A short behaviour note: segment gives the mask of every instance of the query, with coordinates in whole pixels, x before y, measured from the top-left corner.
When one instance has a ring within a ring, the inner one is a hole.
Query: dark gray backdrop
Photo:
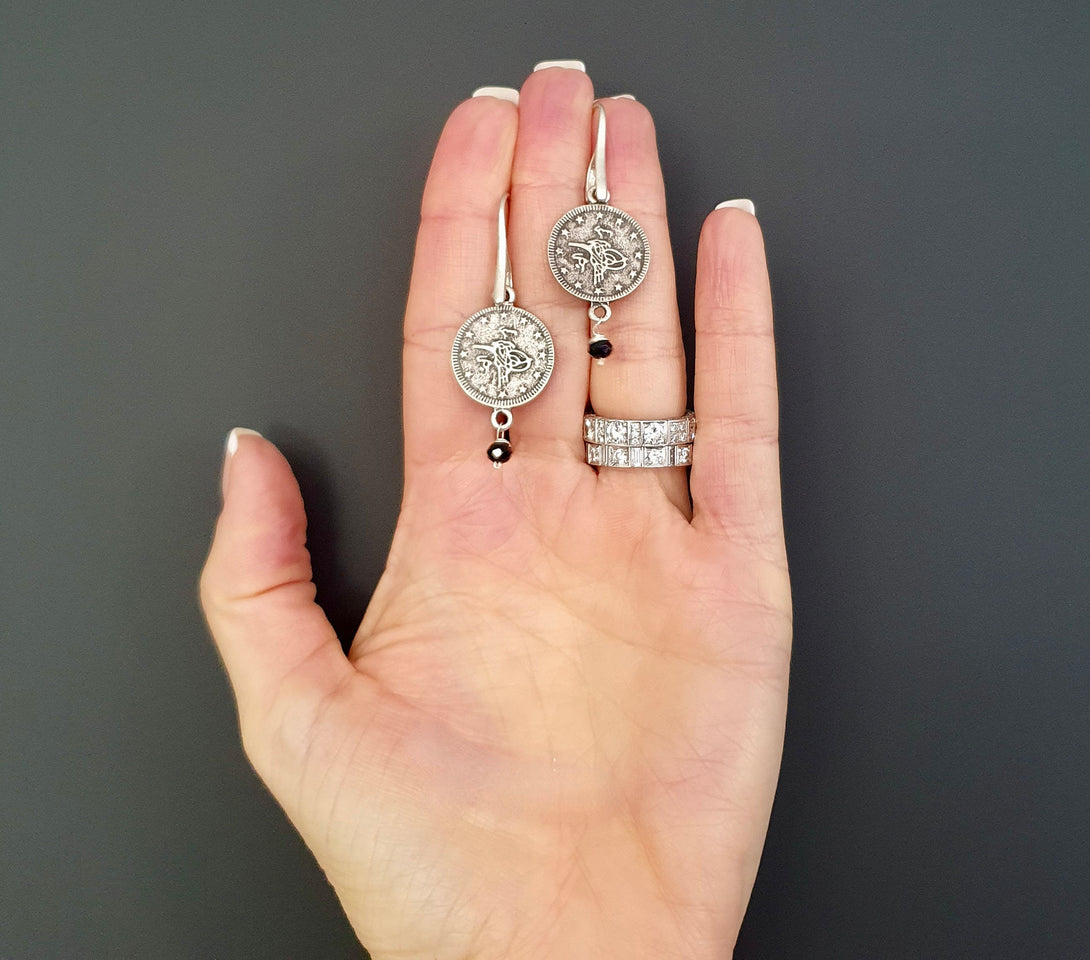
[[[516,85],[539,58],[584,58],[601,94],[635,93],[657,116],[685,314],[689,314],[698,224],[718,200],[753,197],[766,233],[778,314],[785,504],[798,624],[787,750],[767,851],[737,953],[738,958],[1084,958],[1090,954],[1088,875],[1088,405],[1090,8],[1085,2],[665,3],[571,0],[548,4],[143,2],[3,4],[0,24],[0,956],[8,960],[71,958],[353,958],[361,954],[320,871],[245,765],[228,690],[196,609],[194,584],[215,512],[222,437],[236,423],[260,428],[288,451],[308,498],[319,589],[340,631],[351,632],[381,571],[399,500],[399,330],[420,192],[432,148],[448,110],[481,83]]]

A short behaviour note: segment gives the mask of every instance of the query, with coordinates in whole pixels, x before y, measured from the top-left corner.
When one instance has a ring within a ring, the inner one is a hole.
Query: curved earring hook
[[[515,292],[513,286],[512,269],[507,247],[506,211],[510,194],[505,194],[501,200],[498,216],[498,233],[497,260],[493,291],[494,304],[513,303],[515,299]]]
[[[604,107],[599,103],[595,103],[594,108],[595,134],[593,152],[586,179],[585,196],[587,203],[608,203],[611,197],[606,184],[606,119]]]

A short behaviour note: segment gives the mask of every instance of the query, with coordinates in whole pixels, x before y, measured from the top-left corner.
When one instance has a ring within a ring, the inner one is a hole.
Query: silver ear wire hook
[[[506,211],[509,199],[509,193],[500,202],[498,217],[498,235],[496,271],[493,292],[493,299],[495,304],[514,303],[515,297],[515,292],[513,287],[512,268],[507,246]]]
[[[606,119],[604,107],[599,103],[595,103],[594,108],[595,137],[593,151],[586,178],[585,195],[586,203],[609,203],[610,197],[606,182]]]

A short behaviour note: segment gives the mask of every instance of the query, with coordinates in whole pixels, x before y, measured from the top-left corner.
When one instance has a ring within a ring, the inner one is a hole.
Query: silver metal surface
[[[563,215],[552,230],[548,243],[548,257],[551,270],[562,287],[577,297],[595,304],[616,300],[632,292],[646,276],[650,259],[650,246],[643,229],[635,219],[620,209],[604,204],[595,203],[574,208]]]
[[[513,284],[511,263],[507,247],[506,212],[510,194],[506,194],[500,204],[498,216],[497,256],[496,269],[493,290],[493,300],[495,304],[513,303],[515,299],[515,292]]]
[[[587,463],[593,466],[606,467],[639,468],[683,467],[692,465],[692,444],[651,447],[631,447],[589,443],[585,443]]]
[[[634,420],[607,418],[591,414],[584,415],[583,432],[588,463],[595,466],[644,467],[689,466],[692,461],[692,446],[695,437],[696,423],[695,415],[689,411],[684,417],[646,420]]]
[[[451,355],[452,368],[459,385],[472,399],[496,410],[506,410],[529,402],[545,387],[552,372],[555,358],[552,338],[544,323],[534,315],[509,303],[501,303],[486,308],[472,315],[460,327],[453,343]]]
[[[585,196],[587,203],[609,203],[610,197],[606,182],[606,122],[605,111],[601,104],[596,103],[594,108],[595,136],[594,145],[586,179]]]
[[[660,445],[664,443],[684,444],[694,442],[696,426],[696,415],[690,411],[681,417],[638,420],[608,418],[589,413],[584,415],[583,428],[583,440],[626,446]]]

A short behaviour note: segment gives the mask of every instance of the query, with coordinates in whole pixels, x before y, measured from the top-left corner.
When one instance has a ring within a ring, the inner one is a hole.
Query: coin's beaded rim
[[[507,409],[528,403],[540,394],[550,379],[555,363],[555,345],[550,331],[541,319],[525,309],[509,304],[494,304],[476,312],[464,320],[456,333],[451,349],[451,367],[457,382],[465,394],[476,402],[494,409]],[[462,369],[459,355],[461,343],[466,332],[473,323],[482,317],[498,311],[521,315],[540,327],[544,334],[547,347],[547,362],[543,376],[539,379],[532,393],[525,395],[523,399],[510,399],[487,396],[474,388]]]
[[[592,303],[606,303],[620,299],[632,293],[642,282],[648,271],[652,253],[650,243],[644,230],[637,220],[625,211],[608,204],[593,203],[583,205],[570,209],[557,221],[550,233],[547,249],[547,253],[551,271],[561,287],[579,299]],[[559,268],[556,257],[556,245],[560,229],[577,215],[583,212],[600,212],[605,210],[618,214],[634,227],[641,239],[644,249],[644,255],[640,273],[631,286],[621,293],[610,296],[587,296],[581,291],[575,290],[565,282]]]

